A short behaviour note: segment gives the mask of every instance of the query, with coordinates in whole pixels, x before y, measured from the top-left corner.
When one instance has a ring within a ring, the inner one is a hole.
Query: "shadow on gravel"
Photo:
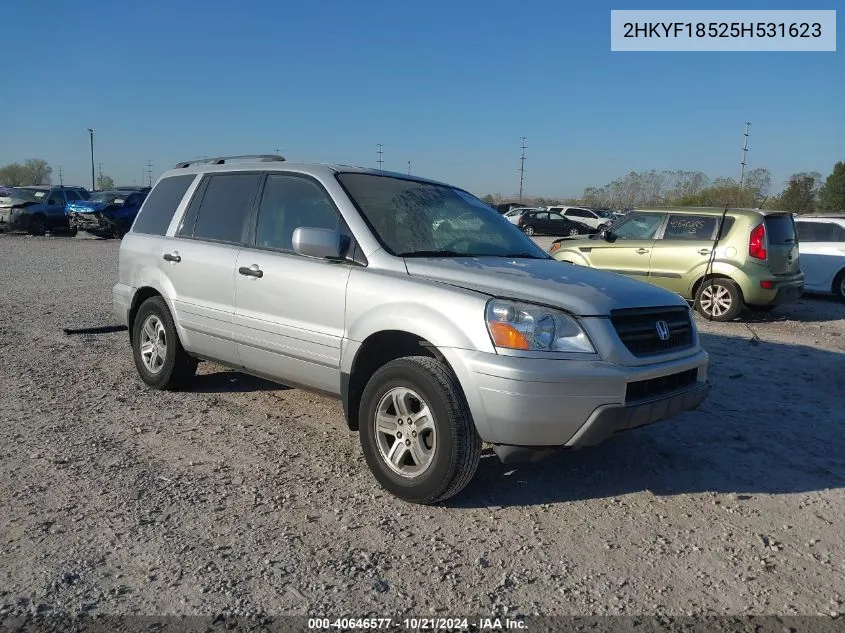
[[[563,451],[533,465],[503,466],[494,455],[485,453],[475,478],[465,491],[448,504],[452,507],[524,506],[617,496],[644,491],[659,495],[712,492],[735,493],[740,501],[756,494],[790,494],[845,487],[845,413],[841,406],[841,396],[845,391],[845,352],[830,352],[808,347],[765,342],[753,346],[738,338],[703,334],[703,345],[711,355],[710,376],[714,391],[700,409],[675,419],[621,434],[603,444],[577,451]]]
[[[235,371],[221,371],[213,373],[197,375],[191,383],[189,391],[200,393],[222,393],[227,392],[232,393],[262,391],[270,392],[287,390],[289,387],[260,378]]]
[[[798,322],[814,323],[834,321],[845,319],[845,304],[835,298],[822,295],[803,296],[796,302],[775,307],[770,312],[760,311],[745,311],[742,315],[740,320],[750,324],[757,323]]]

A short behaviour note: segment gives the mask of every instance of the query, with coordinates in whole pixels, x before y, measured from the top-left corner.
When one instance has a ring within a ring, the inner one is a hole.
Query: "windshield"
[[[90,196],[89,201],[98,203],[119,204],[123,203],[129,194],[124,192],[110,191],[95,192]]]
[[[16,187],[10,190],[9,197],[15,199],[30,202],[40,202],[46,197],[47,191],[40,189],[33,189],[20,187]]]
[[[390,176],[359,173],[338,174],[339,180],[357,206],[379,240],[391,254],[407,257],[442,256],[476,256],[550,258],[547,254],[511,222],[477,198],[459,189]]]

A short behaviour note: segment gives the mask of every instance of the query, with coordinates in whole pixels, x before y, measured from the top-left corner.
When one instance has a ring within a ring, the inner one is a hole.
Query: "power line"
[[[383,170],[383,144],[379,143],[378,145],[377,143],[378,149],[378,162],[377,160],[379,170]]]
[[[520,175],[519,200],[521,203],[523,196],[524,172],[524,164],[526,159],[525,154],[526,144],[525,146],[526,137],[521,137],[522,143],[522,151],[520,165]]]
[[[740,190],[744,189],[743,188],[744,182],[744,173],[747,162],[746,163],[747,157],[749,136],[749,129],[752,122],[745,122],[744,145],[742,151],[741,167],[740,182]]]

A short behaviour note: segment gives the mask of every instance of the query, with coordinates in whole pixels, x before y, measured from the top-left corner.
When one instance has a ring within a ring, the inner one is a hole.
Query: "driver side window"
[[[54,191],[50,193],[50,195],[47,204],[50,205],[65,205],[65,199],[63,193],[60,191]]]
[[[660,214],[632,214],[623,221],[623,222],[613,229],[613,234],[617,239],[636,240],[645,240],[654,239],[656,234],[666,215]]]
[[[311,180],[297,176],[272,174],[267,177],[258,212],[255,241],[255,246],[293,252],[292,237],[296,228],[305,227],[332,229],[349,238],[350,232],[325,191]]]

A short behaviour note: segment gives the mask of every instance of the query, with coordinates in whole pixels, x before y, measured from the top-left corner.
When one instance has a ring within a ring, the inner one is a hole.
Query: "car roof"
[[[815,220],[845,220],[845,212],[841,213],[829,213],[807,214],[796,215],[794,220],[798,221],[810,219]]]
[[[664,213],[669,212],[674,213],[702,215],[721,215],[726,212],[724,207],[655,207],[653,208],[636,208],[631,212],[638,213]],[[780,215],[789,214],[789,212],[776,210],[770,210],[736,207],[728,207],[727,212],[729,214],[744,213],[764,215]]]
[[[200,163],[192,164],[185,167],[178,166],[165,172],[161,178],[187,174],[197,174],[240,171],[296,172],[319,178],[333,177],[337,174],[344,173],[354,173],[375,175],[398,178],[423,183],[458,188],[447,183],[399,172],[395,172],[357,166],[339,164],[280,161],[263,162],[259,161],[213,164]]]

